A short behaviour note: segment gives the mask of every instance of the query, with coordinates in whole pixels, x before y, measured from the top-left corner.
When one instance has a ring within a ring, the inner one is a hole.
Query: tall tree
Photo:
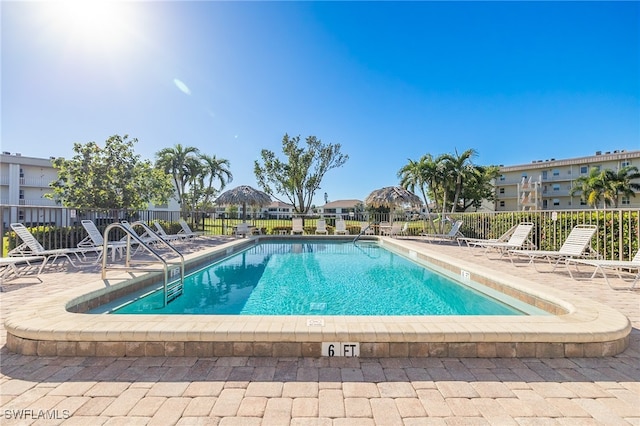
[[[230,170],[230,164],[228,160],[216,157],[215,155],[200,154],[200,159],[203,166],[203,173],[199,182],[200,186],[204,188],[204,198],[202,202],[203,206],[208,206],[210,201],[221,191],[233,180],[233,176]],[[214,182],[219,182],[219,188],[215,189]],[[208,180],[206,184],[204,180]]]
[[[635,192],[640,190],[640,183],[637,181],[640,180],[640,174],[639,169],[635,166],[625,166],[616,171],[610,170],[605,170],[604,181],[604,185],[605,189],[603,193],[605,200],[617,208],[621,196],[627,198],[635,197]]]
[[[149,202],[166,203],[174,191],[169,176],[153,169],[151,162],[147,160],[143,161],[134,152],[134,145],[138,139],[130,139],[126,136],[113,135],[106,140],[104,147],[100,147],[96,142],[74,143],[73,150],[75,154],[71,159],[57,158],[51,163],[58,171],[58,180],[49,184],[54,191],[46,197],[56,200],[66,206],[80,208],[130,209],[146,209]]]
[[[472,162],[477,153],[474,149],[469,149],[460,154],[459,154],[456,149],[454,154],[446,154],[440,159],[445,162],[447,166],[445,166],[447,178],[454,180],[449,183],[454,187],[454,191],[451,208],[452,213],[456,211],[459,199],[462,192],[465,180],[470,178],[477,173]]]
[[[433,225],[433,219],[430,214],[429,200],[428,193],[434,189],[434,185],[437,175],[437,165],[430,153],[421,157],[419,161],[409,159],[409,163],[402,167],[398,173],[400,180],[400,185],[406,189],[415,192],[416,188],[420,191],[424,202],[428,220],[432,229],[436,229]]]
[[[588,205],[597,209],[598,205],[602,198],[605,188],[604,173],[596,167],[592,167],[589,171],[588,175],[581,176],[575,180],[570,192],[571,197],[572,196],[579,192],[582,200]]]
[[[166,173],[172,176],[176,190],[177,200],[182,208],[186,208],[184,201],[188,183],[191,178],[188,167],[188,160],[195,157],[199,154],[198,148],[188,146],[184,147],[180,144],[176,144],[174,147],[162,149],[156,153],[156,166],[162,169]]]
[[[476,210],[480,208],[484,200],[495,200],[495,188],[494,181],[500,176],[500,168],[497,166],[474,166],[475,173],[469,174],[463,188],[461,195],[461,210],[465,211],[473,206]]]
[[[313,135],[306,138],[306,147],[300,147],[300,136],[290,138],[286,133],[282,140],[282,149],[287,161],[281,161],[272,151],[264,149],[261,151],[262,165],[258,159],[254,164],[254,172],[260,187],[268,194],[282,202],[288,202],[278,198],[277,194],[283,195],[299,214],[309,212],[315,192],[319,189],[324,176],[329,170],[342,166],[348,159],[348,155],[341,154],[341,144],[324,144]]]

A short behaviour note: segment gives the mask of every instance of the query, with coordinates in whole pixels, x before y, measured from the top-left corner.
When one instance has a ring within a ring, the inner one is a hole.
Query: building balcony
[[[37,198],[35,199],[20,199],[19,201],[19,205],[28,206],[44,206],[48,207],[55,206],[57,205],[55,201],[44,198]]]
[[[51,181],[52,180],[39,177],[35,178],[30,178],[26,177],[24,178],[20,178],[20,185],[23,186],[43,188],[49,188],[49,183],[50,185]]]

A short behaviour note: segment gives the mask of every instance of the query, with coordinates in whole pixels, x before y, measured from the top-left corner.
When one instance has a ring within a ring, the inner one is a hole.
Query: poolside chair
[[[349,232],[346,227],[346,222],[342,219],[337,219],[334,234],[337,235],[341,235],[339,234],[345,235],[349,235]]]
[[[317,234],[321,234],[328,235],[328,231],[326,227],[326,220],[324,219],[318,219],[316,223],[316,228],[315,233]]]
[[[299,234],[302,235],[304,234],[303,222],[302,218],[297,217],[292,219],[292,226],[291,235]]]
[[[154,220],[153,223],[156,230],[158,234],[163,240],[168,241],[179,241],[188,238],[186,235],[180,233],[176,234],[168,234],[165,230],[161,225],[158,220]]]
[[[457,239],[461,237],[464,238],[464,236],[460,230],[461,225],[462,227],[463,221],[459,220],[454,222],[449,232],[445,234],[441,234],[421,233],[418,235],[425,237],[428,242],[432,242],[455,241],[460,245],[462,244]]]
[[[28,275],[33,270],[37,271],[36,272],[35,278],[42,282],[42,280],[39,276],[45,264],[45,256],[19,256],[14,257],[0,257],[0,283],[10,279],[22,277]]]
[[[569,258],[565,259],[570,276],[574,278],[569,265],[573,264],[577,268],[581,265],[586,265],[596,267],[590,279],[593,279],[599,271],[603,276],[605,281],[610,288],[615,290],[626,289],[635,289],[640,279],[640,251],[639,249],[631,260],[615,260],[589,259]],[[634,277],[630,287],[613,287],[610,283],[606,274],[605,270],[615,271],[620,279],[624,280],[622,273],[633,273],[630,271],[636,271],[635,277]]]
[[[238,237],[246,237],[252,234],[252,231],[251,231],[248,223],[244,222],[239,224],[235,227],[235,236]]]
[[[101,259],[101,255],[102,247],[82,248],[45,249],[22,223],[11,223],[10,227],[23,242],[7,253],[9,257],[17,256],[40,256],[44,257],[44,264],[53,263],[59,258],[65,258],[73,267],[89,266],[94,264]],[[86,254],[96,254],[95,258],[87,258]]]
[[[504,242],[508,241],[510,237],[518,226],[519,224],[514,225],[508,230],[499,237],[497,238],[491,238],[487,239],[483,238],[463,237],[459,237],[458,240],[459,242],[467,244],[467,247],[471,248],[475,247],[475,243],[496,242]]]
[[[96,248],[104,248],[104,240],[103,236],[93,221],[89,220],[82,220],[81,223],[88,235],[76,245],[77,247],[85,249]],[[122,241],[111,241],[107,243],[107,250],[110,250],[112,255],[112,259],[115,260],[116,251],[121,258],[126,247],[126,242]]]
[[[391,223],[387,221],[381,221],[378,226],[379,228],[379,235],[389,235],[389,234],[391,230]]]
[[[184,219],[180,218],[179,221],[180,224],[182,229],[179,233],[184,235],[188,238],[193,238],[204,235],[204,232],[198,231],[192,231],[188,224],[187,223]]]
[[[152,245],[165,242],[158,233],[149,233],[148,229],[150,230],[147,225],[140,222],[135,222],[132,224],[125,220],[121,220],[120,223],[130,233],[134,236],[138,237],[144,244],[148,245]],[[144,231],[141,235],[135,230],[134,226],[142,227]],[[126,237],[122,238],[126,240]]]
[[[362,221],[361,223],[360,221],[360,234],[365,235],[373,235],[375,234],[375,230],[372,226],[372,224],[366,221]]]
[[[397,237],[400,235],[406,235],[406,234],[408,227],[408,221],[403,224],[399,222],[394,222],[391,226],[388,232],[388,236],[393,237]]]
[[[570,258],[585,258],[590,257],[595,258],[599,257],[598,253],[590,247],[591,240],[597,230],[596,225],[576,225],[569,234],[560,249],[556,251],[552,250],[508,250],[510,261],[515,265],[513,259],[516,257],[527,257],[529,260],[528,264],[533,264],[534,268],[538,270],[535,259],[545,259],[553,267],[551,271],[555,271],[560,262]]]
[[[465,241],[469,247],[480,247],[485,249],[484,253],[488,258],[491,251],[496,251],[500,254],[499,258],[501,258],[508,253],[509,250],[526,249],[535,249],[535,244],[528,238],[534,226],[534,224],[530,222],[522,222],[516,226],[511,235],[507,241],[489,241],[473,240],[464,238],[460,238],[459,241]]]

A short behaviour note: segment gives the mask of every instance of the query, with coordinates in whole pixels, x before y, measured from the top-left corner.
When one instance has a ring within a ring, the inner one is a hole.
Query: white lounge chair
[[[433,241],[437,242],[448,241],[456,241],[460,245],[458,238],[464,238],[464,236],[460,230],[460,228],[463,224],[462,220],[457,220],[459,221],[454,222],[449,232],[445,234],[440,234],[420,233],[420,236],[426,237],[426,240],[430,242]]]
[[[363,222],[360,222],[360,233],[363,235],[374,235],[375,231],[371,223],[365,221],[361,221]]]
[[[292,221],[292,226],[291,235],[299,234],[302,235],[304,234],[303,222],[303,218],[293,218]]]
[[[82,220],[81,223],[88,235],[76,245],[77,247],[85,249],[96,248],[104,248],[104,240],[103,236],[93,221],[89,220]],[[116,251],[122,258],[123,251],[126,247],[126,242],[122,241],[109,241],[106,249],[111,251],[112,259],[115,259]]]
[[[601,273],[609,287],[616,290],[623,289],[635,289],[640,279],[640,251],[639,249],[631,260],[614,260],[592,259],[587,259],[569,258],[565,259],[570,276],[574,278],[571,269],[569,265],[575,265],[577,269],[581,265],[586,265],[596,267],[590,279],[596,278],[595,277],[599,271]],[[622,273],[627,273],[634,274],[630,271],[635,271],[635,276],[629,288],[625,287],[613,287],[610,283],[606,274],[605,270],[615,271],[620,279],[624,280]]]
[[[50,262],[53,263],[59,258],[65,258],[73,267],[89,266],[96,263],[100,258],[102,247],[82,248],[45,249],[22,223],[13,223],[9,226],[23,242],[7,253],[9,257],[18,256],[22,257],[27,256],[41,256],[45,258],[43,263],[46,264]],[[86,254],[96,254],[95,258],[87,258]]]
[[[497,242],[504,242],[508,241],[510,237],[517,228],[519,224],[515,224],[510,229],[503,233],[500,237],[496,238],[489,238],[487,239],[483,238],[463,237],[459,237],[458,240],[459,242],[464,243],[470,248],[475,247],[476,243]]]
[[[380,221],[378,227],[379,225],[379,235],[389,235],[391,230],[391,223],[387,221]]]
[[[188,238],[193,238],[204,235],[204,232],[198,231],[192,231],[188,224],[187,223],[184,219],[180,218],[179,221],[180,224],[182,229],[179,233],[179,234],[183,234]]]
[[[317,234],[321,234],[328,235],[328,231],[326,225],[326,220],[324,219],[318,219],[316,223],[316,228],[315,233]]]
[[[387,234],[391,237],[396,237],[400,235],[406,235],[408,228],[408,221],[403,224],[399,222],[394,222],[391,226]]]
[[[513,261],[514,257],[525,257],[529,259],[529,264],[533,264],[534,268],[538,270],[535,259],[543,259],[553,266],[552,271],[554,271],[561,261],[571,258],[583,258],[590,257],[595,258],[599,257],[598,253],[591,248],[591,240],[597,230],[596,226],[592,225],[576,225],[568,235],[560,249],[556,251],[552,250],[510,250],[508,251],[511,262],[515,264]]]
[[[349,232],[346,227],[346,222],[342,219],[337,219],[336,222],[334,234],[337,235],[349,235]]]
[[[469,247],[480,247],[485,249],[484,253],[488,258],[491,251],[496,251],[500,253],[499,259],[509,252],[509,250],[526,249],[534,249],[536,245],[528,238],[534,226],[534,224],[530,222],[524,222],[519,224],[518,224],[507,241],[489,241],[473,240],[464,238],[460,238],[459,241],[465,241]]]
[[[158,220],[154,220],[153,223],[156,230],[156,231],[160,237],[166,241],[179,241],[188,238],[187,236],[181,233],[175,234],[168,234],[165,230],[161,225]]]
[[[251,231],[248,223],[244,222],[238,224],[235,228],[235,236],[240,237],[248,237],[246,236],[252,235],[252,231]]]
[[[6,280],[17,278],[29,275],[29,272],[36,270],[35,278],[42,282],[42,280],[39,276],[45,264],[46,256],[21,256],[19,257],[0,257],[0,284]]]

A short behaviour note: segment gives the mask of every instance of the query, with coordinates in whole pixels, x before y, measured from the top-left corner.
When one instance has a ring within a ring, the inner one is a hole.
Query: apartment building
[[[353,199],[349,199],[345,200],[341,200],[333,201],[321,206],[316,209],[318,214],[332,216],[340,216],[344,218],[349,218],[351,213],[355,214],[357,206],[363,203],[361,200]]]
[[[0,156],[0,206],[13,206],[7,210],[8,214],[2,214],[4,220],[43,224],[48,223],[62,224],[59,217],[63,216],[35,207],[52,207],[57,205],[54,200],[45,198],[45,194],[53,192],[49,185],[58,178],[57,170],[51,165],[54,157],[46,158],[39,158],[23,156],[19,153],[12,153],[4,151]],[[156,211],[175,211],[180,209],[176,200],[172,199],[166,205],[150,205],[148,209]]]
[[[623,167],[631,165],[640,168],[640,151],[615,150],[605,152],[597,151],[594,155],[560,160],[554,158],[542,160],[534,160],[528,164],[500,167],[501,174],[495,185],[496,192],[495,211],[586,209],[590,207],[580,199],[580,194],[571,197],[570,193],[576,179],[588,175],[591,168],[595,167],[601,170],[611,169],[616,171]],[[618,207],[625,208],[640,208],[640,193],[635,197],[620,199]]]
[[[57,179],[57,172],[52,165],[51,159],[36,158],[23,156],[18,153],[12,154],[5,151],[0,156],[0,204],[7,205],[46,206],[56,206],[55,202],[44,197],[45,194],[53,192],[48,184]]]

